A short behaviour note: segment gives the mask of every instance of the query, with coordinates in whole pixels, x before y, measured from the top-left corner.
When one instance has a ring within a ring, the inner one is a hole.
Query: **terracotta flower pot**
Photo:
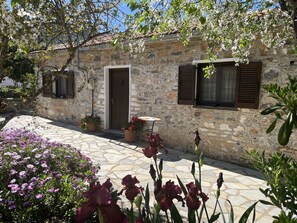
[[[96,123],[92,122],[88,122],[87,125],[87,131],[89,132],[93,132],[97,130],[97,128]]]
[[[98,130],[98,127],[97,127],[96,123],[91,122],[87,122],[86,125],[86,127],[82,128],[82,123],[80,122],[79,121],[78,126],[84,130],[82,131],[89,132],[94,132]]]
[[[125,141],[129,142],[133,142],[136,141],[137,135],[136,131],[133,131],[125,130],[124,135],[125,133]]]

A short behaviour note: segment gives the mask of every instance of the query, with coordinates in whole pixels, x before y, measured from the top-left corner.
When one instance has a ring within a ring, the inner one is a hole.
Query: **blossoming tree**
[[[155,34],[178,30],[179,32],[178,36],[181,41],[186,44],[192,35],[198,35],[209,44],[208,58],[213,60],[219,50],[227,51],[231,51],[234,57],[238,57],[244,60],[249,56],[253,42],[257,39],[268,48],[278,48],[289,42],[296,46],[297,28],[297,23],[295,19],[297,16],[297,1],[293,0],[249,0],[245,1],[239,0],[224,0],[220,1],[208,0],[203,0],[199,1],[193,0],[187,1],[183,0],[159,1],[142,1],[128,0],[128,4],[133,14],[127,21],[130,26],[131,30],[137,30],[142,33],[155,33]]]
[[[32,0],[27,1],[17,0],[13,1],[8,5],[8,1],[0,0],[0,69],[1,71],[9,54],[11,54],[11,47],[17,48],[14,56],[21,55],[30,56],[34,61],[38,69],[37,78],[40,78],[42,73],[48,69],[56,71],[53,79],[49,82],[54,81],[59,77],[72,62],[77,52],[77,50],[89,41],[95,38],[99,39],[106,33],[113,33],[117,32],[121,23],[121,13],[118,6],[121,1],[115,0],[99,1],[79,0],[64,1],[56,0],[45,1],[43,0],[38,1]],[[47,61],[55,55],[57,46],[67,49],[66,62],[54,67],[46,67]],[[35,99],[50,83],[48,83],[42,87],[32,90],[27,98],[27,102]],[[0,80],[9,75],[7,72],[0,72]],[[7,117],[5,121],[0,126],[3,127],[11,117]]]

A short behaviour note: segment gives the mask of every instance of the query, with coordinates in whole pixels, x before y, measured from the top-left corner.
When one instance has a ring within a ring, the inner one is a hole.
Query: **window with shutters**
[[[242,64],[236,67],[234,62],[227,62],[223,63],[215,63],[215,72],[209,79],[205,78],[203,68],[209,64],[198,64],[197,66],[191,65],[184,65],[179,67],[179,77],[178,100],[178,104],[186,104],[217,107],[227,107],[250,108],[258,108],[261,70],[261,62],[251,62],[248,64]]]
[[[43,85],[47,85],[44,90],[43,92],[43,96],[46,97],[59,98],[63,99],[68,98],[73,98],[74,96],[74,72],[68,71],[64,73],[65,74],[54,81],[53,80],[54,76],[53,73],[48,73],[43,76]]]

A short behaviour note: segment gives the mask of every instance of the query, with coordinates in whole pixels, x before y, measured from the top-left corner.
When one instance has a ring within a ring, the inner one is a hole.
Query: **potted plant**
[[[131,120],[129,121],[125,127],[124,129],[123,127],[125,137],[125,141],[130,142],[134,142],[137,138],[137,134],[142,131],[143,127],[143,125],[145,121],[141,120],[136,116],[132,116]]]
[[[80,127],[85,131],[92,132],[96,131],[100,129],[100,117],[96,116],[95,117],[92,113],[91,115],[87,115],[83,118],[80,121]]]

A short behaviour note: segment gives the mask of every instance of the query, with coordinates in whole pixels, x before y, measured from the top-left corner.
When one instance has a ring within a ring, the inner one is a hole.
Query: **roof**
[[[111,42],[112,40],[116,35],[117,34],[109,33],[105,33],[100,35],[99,35],[89,41],[82,46],[84,47],[106,44]],[[139,39],[143,38],[147,39],[154,36],[155,35],[161,36],[163,40],[164,39],[168,39],[168,38],[172,39],[173,35],[172,37],[173,34],[175,37],[178,32],[177,30],[173,30],[175,31],[172,31],[160,34],[150,33],[151,34],[140,35],[132,38],[135,39]],[[60,45],[56,45],[54,49],[57,50],[62,50],[68,48],[63,44],[58,44]]]

